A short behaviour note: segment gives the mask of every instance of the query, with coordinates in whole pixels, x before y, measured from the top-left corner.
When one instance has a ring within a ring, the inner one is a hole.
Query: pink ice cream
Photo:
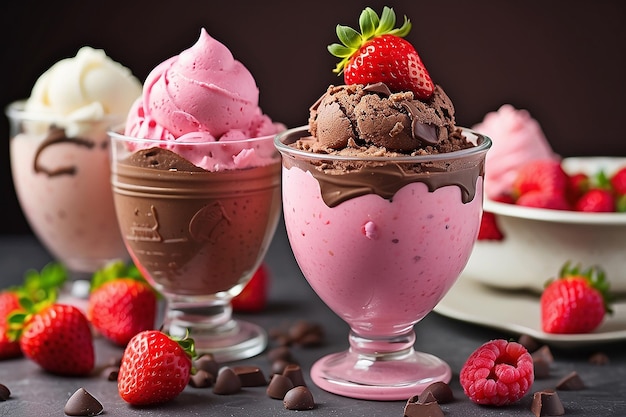
[[[143,85],[143,96],[135,102],[128,116],[125,132],[128,136],[177,142],[213,142],[217,141],[232,142],[274,134],[285,127],[276,123],[263,113],[258,105],[259,91],[252,75],[241,62],[235,60],[228,48],[213,38],[202,28],[198,41],[190,48],[160,64],[151,71]],[[235,150],[229,149],[211,159],[199,158],[182,147],[177,147],[176,152],[193,163],[210,171],[256,164],[253,152],[248,151],[242,156],[235,145]]]
[[[319,180],[309,172],[297,167],[283,167],[283,211],[292,249],[302,271],[317,294],[361,336],[370,337],[393,334],[402,334],[434,308],[455,282],[465,265],[472,249],[478,226],[482,205],[482,177],[477,178],[475,196],[469,203],[462,203],[459,186],[451,185],[430,192],[424,182],[413,182],[396,191],[391,202],[373,193],[350,199],[334,207],[329,207],[321,196]]]
[[[492,139],[493,145],[486,157],[485,193],[488,198],[494,199],[511,190],[519,167],[527,162],[540,159],[561,159],[558,155],[554,153],[539,124],[526,110],[518,110],[509,104],[504,104],[495,112],[491,112],[486,115],[481,123],[473,126],[473,130],[486,135]]]

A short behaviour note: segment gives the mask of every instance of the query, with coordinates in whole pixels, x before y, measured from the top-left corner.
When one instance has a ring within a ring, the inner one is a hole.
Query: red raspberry
[[[466,361],[460,372],[460,381],[465,393],[473,402],[483,405],[493,405],[500,406],[516,402],[522,398],[530,389],[534,381],[534,369],[532,357],[524,346],[516,342],[512,342],[502,339],[496,339],[485,343],[473,352]]]
[[[583,212],[615,212],[615,200],[613,194],[608,190],[596,188],[588,191],[581,196],[575,203],[575,210]]]

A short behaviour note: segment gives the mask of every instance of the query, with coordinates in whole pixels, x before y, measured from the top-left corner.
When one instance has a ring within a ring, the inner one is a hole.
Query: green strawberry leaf
[[[91,281],[91,291],[93,291],[105,283],[120,278],[130,278],[138,281],[145,282],[144,278],[136,266],[132,263],[128,264],[122,261],[115,261],[96,271],[93,275]]]

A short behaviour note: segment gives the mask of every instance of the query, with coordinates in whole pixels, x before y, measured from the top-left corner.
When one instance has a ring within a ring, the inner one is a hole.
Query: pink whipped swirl
[[[492,139],[493,144],[486,157],[485,183],[484,185],[485,193],[488,198],[494,199],[503,194],[511,191],[519,167],[529,161],[541,159],[560,159],[560,156],[554,153],[539,123],[525,110],[519,110],[508,104],[504,104],[497,111],[486,114],[482,122],[472,127],[473,130],[486,135]]]
[[[203,27],[196,43],[188,49],[156,66],[149,74],[143,86],[143,95],[132,106],[126,122],[125,134],[131,137],[172,141],[168,147],[195,163],[209,170],[222,169],[233,164],[237,167],[245,160],[247,165],[255,165],[253,156],[254,150],[246,150],[245,155],[228,155],[227,161],[222,154],[219,161],[208,160],[187,147],[172,145],[183,142],[232,142],[272,135],[285,128],[282,124],[274,123],[258,106],[259,90],[252,75],[241,62],[235,59],[227,47],[210,36]]]

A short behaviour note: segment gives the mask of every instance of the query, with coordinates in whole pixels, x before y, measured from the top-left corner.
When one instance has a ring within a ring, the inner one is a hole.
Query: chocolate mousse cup
[[[163,330],[174,336],[184,336],[188,331],[200,353],[212,353],[219,362],[251,357],[261,352],[267,345],[267,334],[256,325],[232,318],[231,299],[240,292],[259,266],[274,234],[280,213],[280,158],[273,146],[272,137],[226,142],[169,142],[134,138],[110,132],[112,140],[112,185],[119,226],[131,257],[151,284],[164,295],[167,302]],[[251,151],[255,155],[241,166],[231,166],[234,156]]]

